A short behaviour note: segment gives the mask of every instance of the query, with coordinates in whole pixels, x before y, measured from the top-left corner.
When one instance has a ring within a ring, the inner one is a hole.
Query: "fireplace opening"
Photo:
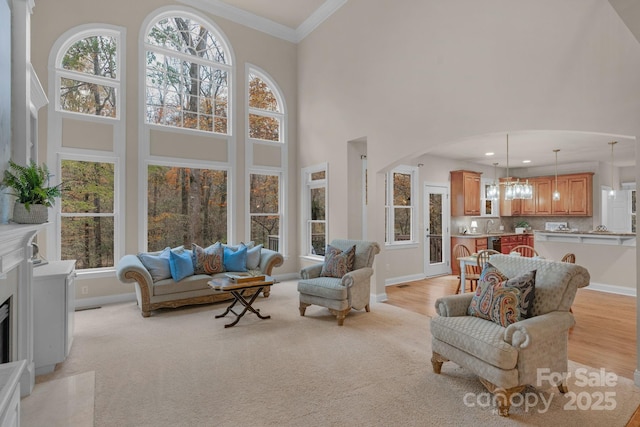
[[[10,298],[0,305],[0,363],[7,363],[11,362],[10,352],[11,342],[10,307],[11,300]]]

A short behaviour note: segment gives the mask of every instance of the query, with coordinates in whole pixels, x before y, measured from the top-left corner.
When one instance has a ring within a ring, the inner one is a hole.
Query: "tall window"
[[[227,172],[223,170],[202,169],[153,165],[148,165],[147,198],[147,218],[148,230],[147,235],[148,251],[160,250],[168,246],[174,247],[180,245],[190,247],[193,242],[202,246],[209,245],[218,241],[227,242]]]
[[[326,213],[327,213],[327,165],[321,165],[314,167],[306,168],[302,170],[303,175],[304,189],[305,193],[303,197],[305,220],[303,242],[303,254],[314,256],[324,256],[327,243],[327,236],[328,230]]]
[[[50,81],[55,82],[50,90],[51,98],[56,100],[50,105],[48,163],[56,165],[55,181],[64,183],[60,203],[55,206],[61,214],[56,219],[58,236],[47,241],[49,256],[54,259],[74,259],[78,270],[95,270],[112,268],[121,253],[120,217],[119,213],[123,207],[119,193],[121,182],[120,175],[122,168],[121,150],[124,146],[124,106],[121,101],[124,94],[125,80],[122,72],[124,55],[121,28],[113,26],[85,25],[71,29],[55,42],[50,55]],[[109,130],[94,141],[92,135],[94,125],[102,131]]]
[[[249,215],[251,224],[250,237],[256,244],[262,244],[267,248],[277,251],[279,250],[280,230],[280,205],[279,201],[280,195],[280,179],[279,175],[262,174],[252,173],[250,176],[250,195],[249,199],[250,209]]]
[[[59,95],[57,101],[57,110],[114,118],[118,117],[118,106],[119,102],[118,91],[120,87],[120,76],[118,52],[119,39],[116,33],[104,31],[74,41],[66,50],[57,64],[57,83],[59,87]]]
[[[415,205],[418,199],[415,197],[417,184],[417,168],[406,166],[401,166],[394,169],[387,174],[386,181],[386,196],[385,200],[386,216],[386,241],[388,244],[405,243],[414,243]]]
[[[61,163],[62,181],[64,185],[61,201],[61,260],[76,259],[76,269],[85,269],[110,267],[114,265],[115,182],[114,163],[102,161],[87,161],[63,159]]]
[[[217,33],[188,14],[175,13],[170,17],[162,18],[151,27],[145,37],[146,59],[146,123],[193,129],[224,134],[230,134],[229,117],[229,89],[230,61],[228,50]]]
[[[279,94],[265,76],[255,70],[251,69],[248,74],[248,92],[249,96],[248,109],[248,122],[249,138],[274,142],[283,142],[282,133],[283,112],[279,100]]]

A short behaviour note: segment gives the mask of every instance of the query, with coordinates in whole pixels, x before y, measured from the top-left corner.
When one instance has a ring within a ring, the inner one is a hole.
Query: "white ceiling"
[[[509,166],[514,168],[521,167],[532,167],[553,165],[555,161],[554,149],[558,149],[558,164],[604,161],[609,162],[611,158],[611,145],[607,143],[613,141],[619,142],[614,146],[614,162],[618,167],[635,166],[635,139],[626,136],[576,132],[522,131],[509,133]],[[224,0],[223,2],[252,14],[265,18],[294,30],[300,28],[306,22],[312,21],[320,15],[326,18],[344,3],[337,0]],[[492,166],[496,161],[500,167],[506,167],[506,134],[493,134],[472,137],[445,145],[428,153],[432,155]],[[637,39],[640,32],[640,0],[608,0]],[[495,152],[493,157],[484,156],[488,152]],[[531,160],[529,164],[522,164],[524,159]],[[210,2],[216,2],[221,0],[203,0]]]

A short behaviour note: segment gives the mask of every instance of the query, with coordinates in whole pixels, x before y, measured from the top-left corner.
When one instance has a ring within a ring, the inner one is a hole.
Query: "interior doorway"
[[[450,274],[449,257],[450,236],[449,193],[449,188],[445,185],[434,185],[424,184],[424,204],[423,208],[424,216],[424,269],[426,277],[432,277],[440,275]]]

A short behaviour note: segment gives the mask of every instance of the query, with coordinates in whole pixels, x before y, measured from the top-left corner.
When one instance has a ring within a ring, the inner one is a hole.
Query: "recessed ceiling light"
[[[531,163],[531,160],[524,160],[521,162],[526,164]]]
[[[485,153],[485,156],[492,156],[496,153],[492,152],[489,152]]]

